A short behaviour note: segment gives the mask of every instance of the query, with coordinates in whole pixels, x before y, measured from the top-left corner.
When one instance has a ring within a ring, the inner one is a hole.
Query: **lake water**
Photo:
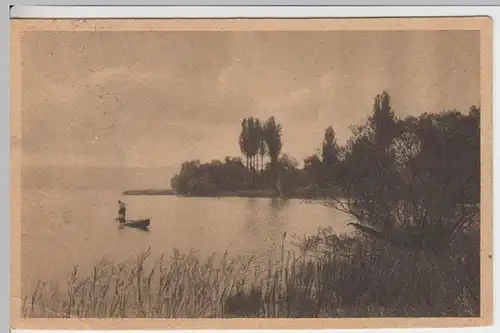
[[[345,223],[347,217],[341,213],[318,203],[305,203],[300,200],[245,198],[188,198],[169,196],[133,196],[123,197],[117,192],[105,192],[50,190],[37,190],[29,189],[23,191],[22,222],[22,284],[25,292],[39,279],[64,284],[76,263],[86,272],[97,262],[102,259],[121,261],[135,258],[137,254],[151,247],[153,253],[171,253],[175,248],[181,251],[195,250],[208,257],[214,252],[221,253],[229,250],[233,255],[256,255],[267,261],[277,259],[280,253],[283,234],[303,236],[315,234],[318,228],[331,226],[340,233],[349,231]],[[119,198],[128,204],[127,217],[131,219],[146,217],[152,218],[149,232],[126,228],[120,231],[116,220]]]

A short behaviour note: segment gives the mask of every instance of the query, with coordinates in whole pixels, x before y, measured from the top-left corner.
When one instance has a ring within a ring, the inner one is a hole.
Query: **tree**
[[[261,121],[258,118],[251,117],[243,119],[241,132],[239,138],[239,143],[240,149],[247,161],[246,164],[247,167],[251,173],[252,177],[252,186],[256,186],[255,185],[256,172],[258,171],[258,158],[257,156],[261,148],[262,134],[263,134]]]
[[[246,160],[246,167],[249,168],[249,162],[251,154],[250,140],[249,129],[249,125],[247,120],[246,118],[242,120],[241,126],[241,130],[239,138],[239,143],[240,149],[243,155],[245,156]]]
[[[283,154],[279,159],[278,163],[279,167],[280,181],[280,189],[281,193],[286,195],[293,194],[293,190],[297,188],[298,183],[300,179],[297,160],[287,154]]]
[[[479,156],[479,129],[478,112],[473,107],[467,116],[453,110],[437,114],[424,114],[418,118],[410,117],[404,120],[398,120],[390,109],[389,96],[385,93],[376,97],[374,111],[367,124],[356,128],[345,149],[345,157],[341,164],[337,181],[343,200],[333,198],[330,204],[336,208],[349,214],[357,220],[353,225],[367,235],[385,240],[392,245],[434,251],[445,250],[459,231],[478,218],[479,208],[466,205],[474,195],[470,194],[479,188],[478,164]]]
[[[222,191],[234,191],[239,190],[245,187],[249,170],[243,164],[240,158],[233,158],[228,156],[222,161],[214,160],[209,163],[201,163],[197,160],[182,163],[181,171],[171,179],[171,186],[178,194],[185,195],[197,195],[206,196],[215,195]]]
[[[456,111],[449,111],[436,114],[424,114],[418,118],[410,117],[401,122],[403,131],[396,140],[397,144],[391,148],[397,157],[395,161],[398,165],[395,169],[400,178],[392,177],[393,186],[392,197],[385,201],[391,203],[387,207],[392,213],[393,223],[390,228],[375,228],[371,226],[357,223],[351,224],[366,234],[386,240],[392,245],[409,248],[422,249],[438,252],[446,249],[460,231],[479,219],[479,206],[473,204],[480,203],[478,197],[480,181],[478,168],[480,151],[478,143],[479,131],[476,110],[474,106],[468,116]],[[368,215],[374,216],[372,207]],[[379,205],[375,200],[373,206]]]
[[[261,128],[259,120],[252,117],[249,117],[247,121],[248,128],[247,135],[248,135],[249,149],[248,151],[251,162],[251,170],[254,171],[256,170],[256,160],[255,158],[258,152],[260,143],[260,128]]]
[[[198,169],[200,165],[200,160],[191,160],[193,161],[184,162],[182,163],[180,172],[173,177],[171,181],[171,187],[179,194],[185,194],[189,193],[189,181],[197,176]]]
[[[282,126],[276,122],[274,117],[270,117],[266,122],[264,126],[264,138],[268,149],[268,153],[270,158],[270,164],[274,179],[277,189],[278,183],[279,172],[278,167],[278,160],[282,147]]]
[[[268,150],[265,139],[265,132],[263,127],[262,124],[260,128],[259,143],[259,154],[261,158],[261,167],[260,172],[262,173],[264,169],[264,156],[267,154]]]
[[[376,147],[384,152],[388,150],[393,140],[398,134],[395,114],[391,106],[391,99],[387,91],[383,91],[382,93],[376,96],[373,107],[373,114],[368,120],[369,125],[374,134],[373,140]]]
[[[304,159],[304,166],[303,171],[305,176],[309,183],[309,190],[311,195],[317,195],[319,190],[324,195],[323,186],[324,177],[323,173],[324,173],[323,163],[321,159],[318,154],[314,154],[309,156]]]
[[[317,154],[312,154],[314,155],[309,156],[304,159],[304,170],[309,170],[314,171],[319,170],[320,166],[322,165],[322,161],[321,160],[318,156]]]
[[[264,126],[264,137],[266,144],[268,148],[268,153],[272,163],[276,163],[282,148],[282,126],[279,124],[277,124],[274,117],[270,117]]]
[[[283,154],[279,159],[279,163],[280,167],[284,170],[295,170],[298,168],[299,164],[297,160],[288,154]]]
[[[336,138],[335,133],[332,126],[329,126],[325,131],[325,135],[322,148],[322,152],[323,164],[328,167],[333,167],[337,164],[338,160],[338,146]]]
[[[321,170],[322,177],[321,181],[322,189],[327,193],[332,191],[335,184],[335,177],[339,160],[339,149],[336,138],[335,133],[332,126],[329,126],[325,131],[324,140],[322,146],[322,172]]]

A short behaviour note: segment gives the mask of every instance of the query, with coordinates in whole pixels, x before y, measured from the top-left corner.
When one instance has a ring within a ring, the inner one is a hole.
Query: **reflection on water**
[[[289,203],[290,201],[290,199],[282,198],[272,198],[270,199],[269,199],[271,206],[271,210],[274,211],[278,211],[285,208]]]
[[[339,232],[347,232],[344,215],[321,205],[312,203],[304,204],[300,200],[247,198],[185,198],[169,196],[139,196],[122,198],[128,205],[127,215],[132,219],[151,217],[150,233],[121,225],[115,220],[117,213],[116,199],[121,197],[115,193],[76,191],[32,191],[23,191],[22,228],[22,274],[23,284],[31,285],[38,279],[64,282],[76,263],[83,270],[89,270],[100,258],[119,261],[133,259],[139,253],[151,247],[153,252],[171,252],[175,248],[181,251],[196,250],[202,256],[210,256],[213,252],[222,253],[228,250],[235,255],[255,255],[259,257],[257,265],[279,260],[284,232],[301,236],[315,234],[318,227],[331,226]]]

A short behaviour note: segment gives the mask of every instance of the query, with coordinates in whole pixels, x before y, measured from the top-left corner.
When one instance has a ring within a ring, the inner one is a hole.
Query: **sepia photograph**
[[[12,311],[18,323],[34,320],[148,319],[343,319],[323,326],[359,326],[362,319],[435,319],[479,323],[491,322],[492,303],[491,136],[491,21],[485,17],[470,18],[318,20],[12,20],[11,192],[12,196]]]

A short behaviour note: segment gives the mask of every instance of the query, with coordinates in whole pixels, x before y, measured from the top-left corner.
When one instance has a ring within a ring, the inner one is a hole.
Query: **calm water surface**
[[[257,255],[265,262],[279,258],[283,234],[303,236],[315,234],[318,227],[332,226],[337,232],[348,232],[345,225],[346,215],[316,203],[305,203],[299,200],[244,198],[186,198],[170,196],[130,196],[122,198],[119,192],[24,190],[23,195],[22,220],[22,285],[29,288],[39,279],[62,283],[68,278],[74,264],[79,265],[84,272],[90,270],[93,264],[102,259],[121,261],[134,258],[138,253],[151,247],[153,253],[171,253],[174,248],[183,251],[196,250],[203,256],[210,256],[213,252],[222,253],[228,250],[235,255]],[[150,233],[128,228],[119,230],[116,220],[118,198],[128,203],[127,219],[152,217]],[[287,236],[288,242],[284,246],[290,246],[291,237]]]

